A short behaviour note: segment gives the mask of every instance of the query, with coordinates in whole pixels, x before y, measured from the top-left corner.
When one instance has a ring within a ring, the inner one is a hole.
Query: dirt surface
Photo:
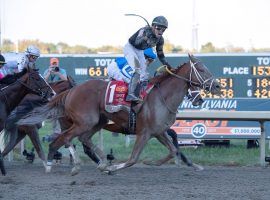
[[[158,167],[152,167],[139,164],[123,170],[114,175],[101,174],[92,163],[86,163],[82,166],[81,173],[75,176],[70,176],[71,165],[65,164],[54,166],[51,174],[45,173],[41,163],[30,164],[21,162],[6,163],[7,176],[0,176],[0,199],[13,200],[50,200],[55,199],[59,200],[76,199],[82,199],[101,200],[105,199],[116,200],[137,199],[141,200],[146,199],[165,200],[169,199],[208,200],[230,200],[234,199],[257,200],[270,200],[270,167],[265,168],[257,167],[243,167],[205,166],[205,170],[199,172],[187,167],[181,167],[171,164],[165,165]]]

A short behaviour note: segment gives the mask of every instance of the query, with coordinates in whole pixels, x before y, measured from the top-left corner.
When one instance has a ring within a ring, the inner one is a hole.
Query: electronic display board
[[[231,54],[217,54],[196,54],[194,55],[202,61],[220,82],[222,89],[222,96],[214,96],[210,94],[201,94],[206,98],[270,98],[270,53],[261,53]],[[74,77],[76,81],[80,83],[93,78],[107,78],[107,66],[116,58],[123,55],[95,55],[91,55],[59,57],[61,66],[67,70],[68,74]],[[173,66],[178,66],[189,60],[187,54],[168,54],[167,57],[168,62]],[[42,72],[44,71],[49,64],[49,57],[41,57],[38,61],[38,65]],[[152,76],[155,71],[162,64],[157,60],[149,66],[148,70]]]

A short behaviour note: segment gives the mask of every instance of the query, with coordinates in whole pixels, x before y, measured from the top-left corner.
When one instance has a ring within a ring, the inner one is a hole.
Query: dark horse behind
[[[36,69],[26,68],[21,72],[13,75],[8,75],[0,81],[1,86],[0,93],[0,130],[1,132],[4,128],[6,120],[9,115],[25,96],[30,93],[40,96],[44,101],[48,101],[51,97],[55,95],[55,93],[52,89],[38,72]],[[0,155],[0,161],[2,164],[0,167],[3,165],[2,155]],[[2,173],[5,174],[4,166],[2,168]]]
[[[2,156],[4,157],[23,139],[27,134],[35,148],[38,155],[43,162],[44,166],[46,166],[46,160],[44,152],[42,148],[42,147],[38,133],[38,129],[42,126],[39,124],[35,124],[37,125],[22,125],[18,126],[18,131],[9,132],[4,136],[8,137],[5,141],[5,147],[2,153]],[[56,93],[57,94],[58,94],[75,86],[76,84],[72,77],[68,76],[68,80],[63,80],[55,82],[49,84]],[[25,97],[21,102],[22,105],[27,104],[31,107],[29,108],[32,109],[37,106],[39,106],[40,102],[42,99],[38,96],[33,94],[29,94],[25,96]],[[45,105],[41,101],[41,105]]]
[[[50,117],[65,116],[72,125],[66,130],[54,141],[50,144],[49,149],[47,168],[47,172],[51,171],[51,163],[54,153],[62,146],[66,144],[70,145],[71,140],[77,136],[81,142],[89,148],[94,150],[102,161],[99,165],[99,169],[107,172],[111,172],[131,166],[137,162],[139,156],[149,139],[154,137],[169,150],[169,154],[165,157],[159,160],[146,162],[147,164],[156,165],[160,165],[166,162],[176,156],[179,158],[180,154],[177,154],[177,150],[168,136],[166,132],[172,125],[175,121],[178,108],[187,93],[188,89],[193,86],[201,88],[205,91],[215,94],[220,94],[220,86],[211,73],[203,63],[192,55],[189,55],[189,61],[180,66],[175,69],[168,69],[167,67],[165,72],[149,81],[154,84],[154,87],[145,100],[137,114],[136,133],[136,139],[132,153],[128,160],[124,163],[107,166],[106,158],[101,150],[97,148],[93,148],[93,144],[91,138],[97,131],[106,126],[109,119],[119,126],[124,128],[128,128],[128,117],[129,113],[125,111],[120,111],[116,113],[110,113],[105,110],[105,93],[108,82],[100,80],[90,80],[77,87],[59,95],[45,106],[35,111],[37,113],[20,120],[20,124],[34,123],[42,121],[46,118]],[[74,162],[79,165],[79,159],[75,159]]]

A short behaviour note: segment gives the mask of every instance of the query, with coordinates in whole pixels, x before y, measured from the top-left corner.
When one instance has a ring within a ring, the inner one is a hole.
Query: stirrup
[[[126,101],[131,101],[140,102],[144,101],[142,99],[138,97],[133,94],[128,94],[126,98]]]

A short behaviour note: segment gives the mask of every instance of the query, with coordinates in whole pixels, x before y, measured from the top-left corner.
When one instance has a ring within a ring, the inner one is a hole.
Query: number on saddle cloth
[[[108,84],[105,96],[105,102],[106,106],[110,106],[109,105],[113,106],[117,106],[121,105],[130,107],[131,104],[125,100],[127,95],[128,89],[128,84],[122,81],[112,81]],[[147,85],[142,87],[138,86],[136,89],[137,94],[140,93],[140,96],[143,100],[149,92],[150,92],[153,87],[154,86],[149,84]]]

